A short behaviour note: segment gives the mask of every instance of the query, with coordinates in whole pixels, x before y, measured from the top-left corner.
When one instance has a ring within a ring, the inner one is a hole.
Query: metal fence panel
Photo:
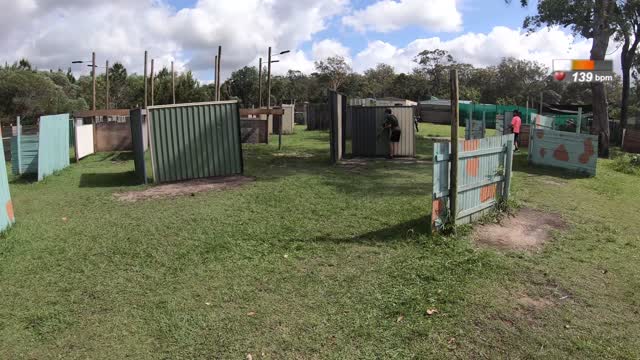
[[[596,174],[598,142],[598,137],[594,135],[571,133],[542,128],[536,128],[531,131],[529,139],[529,161],[534,164],[554,167],[566,169],[593,176],[597,175]]]
[[[324,130],[322,131],[330,130],[330,129],[329,103],[322,103],[320,104],[308,104],[307,109],[307,130]]]
[[[467,118],[466,122],[465,131],[465,139],[469,140],[474,139],[480,139],[485,137],[486,131],[486,119],[478,120],[470,118]]]
[[[487,210],[494,206],[500,197],[507,198],[509,193],[513,155],[513,135],[503,135],[481,139],[466,140],[459,143],[458,184],[458,207],[456,217],[458,225],[472,222],[484,215]],[[450,155],[451,144],[448,142],[434,144],[433,186],[432,203],[432,225],[434,229],[442,228],[449,216],[448,212],[450,192]]]
[[[243,172],[239,107],[236,101],[218,102],[172,105],[149,107],[148,112],[154,178],[156,182],[172,182],[198,178],[235,175]]]
[[[16,135],[11,139],[12,152],[11,150],[12,172],[15,175],[30,174],[37,174],[38,170],[38,159],[39,137],[38,135]]]
[[[75,130],[74,133],[75,144],[76,160],[79,160],[85,157],[95,153],[94,144],[94,126],[92,123],[87,125],[74,125]]]
[[[624,130],[623,141],[623,150],[629,152],[636,153],[640,153],[640,130],[632,129],[629,128]]]
[[[140,183],[147,184],[147,172],[145,158],[145,142],[146,138],[145,133],[145,126],[143,125],[144,113],[145,110],[139,109],[135,109],[130,111],[131,136],[134,155],[135,174],[137,179]]]
[[[70,165],[69,148],[69,114],[61,114],[59,115],[44,116],[40,118],[40,125],[38,152],[38,182],[45,177]]]
[[[392,112],[398,119],[402,133],[399,145],[397,156],[415,157],[416,148],[414,120],[414,107],[397,106],[395,107],[350,107],[348,111],[350,115],[352,146],[352,156],[365,157],[387,156],[389,153],[389,143],[388,134],[381,129],[385,121],[385,109],[390,108]]]
[[[4,166],[0,166],[0,231],[4,231],[10,227],[15,222],[15,218],[8,180],[7,168],[5,165],[4,148],[4,144],[0,144],[0,163]]]

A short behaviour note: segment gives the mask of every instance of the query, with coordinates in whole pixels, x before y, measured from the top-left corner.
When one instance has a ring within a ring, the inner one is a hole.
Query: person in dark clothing
[[[392,159],[397,154],[397,150],[399,145],[401,134],[401,129],[399,125],[399,122],[396,116],[392,114],[392,109],[385,109],[385,121],[382,127],[389,132],[389,158]]]

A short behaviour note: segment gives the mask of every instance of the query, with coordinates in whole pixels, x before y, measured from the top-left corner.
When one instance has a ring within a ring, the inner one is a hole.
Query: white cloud
[[[591,40],[577,38],[557,28],[546,28],[529,35],[522,30],[503,27],[495,27],[489,34],[475,33],[466,33],[450,40],[442,40],[438,37],[418,39],[410,43],[405,47],[397,47],[382,41],[374,41],[369,43],[367,48],[358,53],[353,60],[356,71],[363,71],[380,63],[386,63],[394,66],[397,72],[409,72],[417,65],[413,60],[423,50],[441,49],[449,51],[458,62],[468,63],[477,66],[485,66],[496,65],[505,57],[512,57],[540,62],[550,68],[553,59],[580,58],[589,58],[589,53],[591,46]],[[611,57],[617,63],[618,55],[612,53]],[[612,44],[610,53],[616,47]]]
[[[410,26],[419,26],[431,31],[455,31],[460,29],[462,24],[462,16],[457,8],[456,0],[381,0],[363,9],[357,10],[350,15],[343,18],[342,23],[359,31],[391,32]]]
[[[350,50],[345,46],[341,43],[335,40],[331,39],[326,39],[319,42],[313,44],[312,49],[312,53],[315,60],[322,60],[331,57],[336,56],[340,56],[350,60]]]
[[[328,20],[345,10],[348,0],[300,0],[293,2],[286,0],[238,0],[234,1],[200,0],[192,7],[177,11],[168,6],[164,0],[112,0],[108,2],[97,0],[20,0],[7,2],[0,15],[0,61],[12,62],[22,57],[28,58],[39,68],[67,68],[72,60],[88,60],[92,51],[96,51],[99,63],[103,63],[106,59],[123,62],[131,71],[142,72],[144,49],[162,65],[175,58],[180,67],[192,68],[200,78],[210,78],[218,44],[223,46],[222,76],[228,76],[231,71],[248,64],[260,55],[265,56],[270,45],[276,50],[291,49],[291,59],[305,57],[296,49],[318,32],[326,28]]]

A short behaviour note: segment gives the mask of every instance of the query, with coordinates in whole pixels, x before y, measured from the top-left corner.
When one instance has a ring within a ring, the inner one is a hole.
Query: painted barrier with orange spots
[[[0,206],[0,231],[5,231],[15,222],[15,218],[13,205],[10,193],[6,166],[4,166],[5,163],[3,143],[0,146],[0,164],[4,164],[0,168],[0,204],[5,204],[5,206]]]
[[[535,128],[529,138],[529,162],[537,165],[553,167],[565,169],[592,176],[596,176],[597,161],[598,137],[594,135],[573,133],[541,128]]]
[[[510,184],[514,145],[514,136],[510,134],[486,138],[461,141],[458,145],[459,151],[458,176],[458,205],[456,211],[456,220],[457,224],[469,223],[481,217],[496,204],[500,198],[508,198]],[[450,142],[434,143],[434,151],[432,209],[432,229],[437,230],[443,227],[451,215],[450,202]]]

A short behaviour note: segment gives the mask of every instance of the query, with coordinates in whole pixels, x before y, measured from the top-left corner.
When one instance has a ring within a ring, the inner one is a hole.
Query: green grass
[[[284,151],[278,152],[275,136],[270,145],[245,146],[246,173],[257,178],[255,183],[237,190],[199,194],[193,197],[130,203],[115,202],[112,193],[145,188],[131,185],[133,164],[122,154],[97,154],[37,184],[15,179],[10,186],[18,223],[0,239],[0,358],[152,358],[244,358],[250,353],[256,359],[469,358],[640,358],[640,296],[638,214],[640,210],[640,184],[635,176],[612,171],[609,161],[600,161],[596,178],[571,177],[564,172],[528,167],[525,154],[517,154],[512,194],[523,205],[561,214],[571,226],[538,254],[506,253],[474,248],[465,230],[458,238],[429,236],[431,166],[427,163],[408,164],[375,161],[361,168],[328,167],[328,134],[298,130],[296,135],[284,137]],[[515,300],[524,295],[549,298],[553,305],[536,310],[520,307]],[[420,157],[430,158],[431,142],[419,137]],[[440,311],[432,316],[425,314],[431,307]]]

